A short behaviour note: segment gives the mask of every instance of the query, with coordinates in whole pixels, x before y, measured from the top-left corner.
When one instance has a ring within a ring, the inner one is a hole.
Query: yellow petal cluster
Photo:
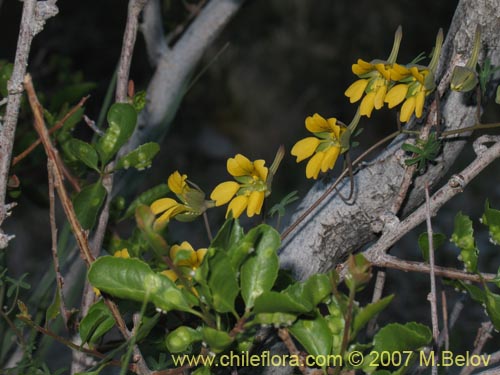
[[[413,113],[419,119],[422,115],[425,97],[433,91],[434,86],[426,83],[426,78],[431,74],[429,68],[416,65],[404,66],[396,63],[390,64],[376,60],[370,63],[360,59],[358,59],[357,63],[352,65],[352,70],[360,79],[351,84],[345,92],[351,103],[361,100],[360,107],[360,115],[370,117],[374,109],[381,109],[386,102],[388,107],[392,108],[404,102],[401,108],[400,119],[401,122],[408,122]]]
[[[205,195],[200,189],[190,186],[187,181],[187,175],[182,174],[177,170],[169,176],[167,181],[169,189],[175,194],[178,200],[171,198],[162,198],[153,202],[150,207],[152,211],[155,215],[160,215],[155,221],[154,225],[156,229],[163,227],[173,218],[183,221],[191,220],[202,214],[206,208],[205,201]]]
[[[173,245],[170,249],[169,255],[175,265],[182,269],[183,268],[187,268],[190,274],[196,270],[201,264],[207,252],[207,248],[202,248],[195,250],[189,242],[185,241],[178,245]],[[178,279],[178,275],[172,270],[165,270],[160,273],[164,275],[174,282]],[[188,279],[192,278],[189,275]]]
[[[309,178],[317,179],[320,171],[325,172],[333,168],[342,150],[341,141],[341,137],[346,128],[338,124],[336,118],[330,118],[326,119],[316,113],[312,116],[307,117],[305,121],[305,127],[315,136],[305,138],[297,142],[291,150],[291,154],[297,158],[297,163],[311,157],[306,167],[306,177]]]
[[[229,181],[221,183],[215,187],[210,196],[215,202],[216,207],[229,203],[226,214],[226,218],[231,211],[234,218],[239,217],[245,210],[248,217],[260,214],[263,205],[264,199],[268,193],[267,179],[269,170],[265,165],[265,161],[261,159],[253,161],[238,153],[234,158],[227,159],[227,169],[230,175],[234,177],[235,181]]]

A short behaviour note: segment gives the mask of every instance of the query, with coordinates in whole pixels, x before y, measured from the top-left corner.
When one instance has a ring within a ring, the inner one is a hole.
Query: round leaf
[[[97,171],[98,171],[98,157],[97,153],[93,147],[89,144],[77,139],[73,138],[68,141],[68,150],[72,155],[75,158],[79,160],[89,167]]]
[[[138,170],[142,170],[151,166],[151,162],[155,155],[159,152],[160,148],[158,144],[154,142],[150,142],[140,146],[123,157],[119,159],[115,167],[115,170],[122,169],[127,169],[131,167],[135,168]]]

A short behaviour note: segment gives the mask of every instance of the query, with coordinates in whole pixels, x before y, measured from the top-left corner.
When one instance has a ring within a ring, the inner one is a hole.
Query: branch
[[[376,240],[380,221],[379,217],[384,215],[392,205],[399,191],[405,173],[404,156],[401,146],[406,140],[406,135],[401,135],[376,159],[360,169],[355,176],[356,198],[354,203],[348,205],[337,195],[331,195],[315,210],[314,214],[300,224],[294,232],[284,240],[280,256],[281,267],[290,269],[296,278],[304,279],[313,274],[329,271],[349,254]],[[437,76],[439,82],[446,82],[454,64],[462,64],[470,53],[476,25],[480,22],[483,32],[482,37],[484,45],[496,45],[500,29],[500,25],[494,14],[482,3],[472,3],[461,0],[458,6],[442,50]],[[422,203],[424,195],[423,187],[426,180],[432,188],[444,176],[460,153],[466,141],[462,138],[454,137],[445,143],[437,164],[429,168],[426,174],[417,178],[414,183],[402,211],[405,216]],[[441,104],[441,112],[446,120],[446,130],[451,130],[464,128],[476,123],[476,108],[463,105],[463,95],[446,89]],[[307,210],[329,187],[328,179],[316,183],[304,199],[293,220]],[[487,56],[493,65],[500,65],[500,49],[488,49]],[[349,190],[349,181],[344,181],[339,187],[340,194],[347,195]]]
[[[44,24],[47,19],[57,14],[58,10],[55,4],[57,0],[50,0],[46,2],[38,2],[35,0],[25,0],[24,2],[20,28],[13,69],[12,75],[8,83],[8,99],[5,116],[5,121],[0,131],[0,227],[7,216],[8,209],[5,205],[7,185],[12,151],[19,112],[21,98],[23,90],[23,81],[26,71],[31,43],[35,35],[43,29]],[[0,230],[0,235],[2,238],[6,237]]]
[[[396,258],[386,254],[387,250],[407,233],[425,220],[426,216],[426,206],[421,206],[404,220],[400,222],[393,216],[385,221],[385,231],[377,242],[366,251],[365,255],[369,261],[378,266],[384,266],[406,270],[426,273],[430,271],[429,265],[417,262],[401,261]],[[464,187],[491,163],[500,157],[500,139],[487,136],[476,139],[475,144],[481,144],[486,141],[496,141],[490,148],[485,148],[475,147],[480,150],[475,160],[460,173],[452,176],[448,182],[432,196],[429,202],[429,211],[434,214],[447,202],[453,197],[463,191]],[[436,267],[436,275],[480,282],[479,276],[460,271]],[[492,275],[483,275],[487,278],[491,278]]]
[[[159,0],[149,0],[144,8],[143,15],[143,23],[140,25],[140,29],[144,37],[146,48],[150,62],[153,67],[156,67],[161,57],[169,52],[169,48],[165,37],[162,22],[161,9]]]
[[[162,138],[175,114],[184,95],[191,73],[205,50],[212,42],[241,6],[245,0],[212,0],[207,4],[172,49],[164,49],[164,53],[159,60],[154,74],[147,89],[147,104],[139,116],[138,125],[131,139],[125,147],[120,151],[120,156],[149,141],[156,141]],[[128,183],[123,178],[115,192]]]

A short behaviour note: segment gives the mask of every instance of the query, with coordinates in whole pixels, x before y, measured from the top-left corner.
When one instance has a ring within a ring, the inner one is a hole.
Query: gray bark
[[[284,241],[280,257],[282,267],[291,270],[298,279],[304,279],[313,274],[330,270],[349,254],[377,238],[377,234],[382,228],[381,216],[388,210],[398,193],[405,170],[404,155],[400,146],[407,140],[406,136],[400,136],[393,141],[377,158],[361,167],[356,174],[354,182],[356,189],[354,204],[346,204],[337,194],[333,194],[328,198],[303,222]],[[481,63],[487,56],[495,66],[500,65],[500,49],[498,39],[500,32],[500,9],[491,1],[460,1],[458,5],[444,44],[436,77],[438,82],[442,80],[445,73],[450,71],[453,62],[463,65],[468,58],[472,49],[474,35],[477,23],[482,26],[482,50],[480,56]],[[444,176],[460,153],[466,142],[462,134],[461,140],[449,140],[445,142],[442,153],[436,164],[428,169],[425,174],[416,179],[403,209],[403,216],[422,203],[424,195],[423,186],[427,180],[432,188]],[[447,87],[441,101],[441,111],[445,124],[446,130],[457,129],[474,125],[476,118],[476,106],[464,104],[464,94],[450,91]],[[318,181],[306,196],[292,219],[292,222],[318,199],[328,187],[328,182]],[[340,190],[344,196],[348,196],[349,182],[346,178],[341,185]]]

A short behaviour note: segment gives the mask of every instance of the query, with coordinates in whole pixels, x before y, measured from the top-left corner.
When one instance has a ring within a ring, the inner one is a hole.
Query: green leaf
[[[262,294],[263,292],[270,291],[278,275],[279,264],[279,260],[276,252],[281,243],[279,234],[272,228],[266,225],[260,225],[247,233],[257,232],[256,240],[254,243],[255,252],[251,254],[249,258],[244,262],[241,268],[241,293],[247,309],[253,308],[255,298]]]
[[[83,229],[89,230],[94,226],[98,213],[100,210],[106,196],[106,191],[101,182],[99,181],[85,187],[74,197],[73,202],[74,208],[78,219]]]
[[[310,355],[317,356],[326,356],[330,354],[332,346],[332,335],[325,319],[320,314],[313,320],[300,319],[289,328],[290,333],[294,336]]]
[[[73,139],[71,133],[74,129],[76,125],[80,122],[83,116],[84,112],[84,108],[78,108],[64,123],[61,129],[56,132],[57,136],[56,137],[58,141],[61,145],[66,156],[67,155],[72,156],[70,147],[67,142],[71,139]]]
[[[393,299],[394,295],[390,295],[376,302],[371,303],[360,309],[358,313],[354,316],[353,325],[353,330],[352,337],[355,337],[360,330],[374,317],[387,307]]]
[[[482,217],[482,223],[488,226],[490,235],[490,241],[497,245],[500,245],[500,211],[495,209],[491,208],[488,199],[485,204],[485,209],[484,213]]]
[[[396,351],[413,350],[417,350],[430,343],[432,339],[432,335],[431,331],[427,326],[414,322],[410,322],[403,325],[398,323],[393,323],[385,326],[375,335],[373,340],[374,348],[373,350],[380,353],[383,351],[388,351],[392,352]]]
[[[194,342],[201,341],[203,338],[201,332],[192,328],[185,326],[180,326],[173,331],[168,334],[165,340],[166,348],[172,353],[178,353],[186,351]]]
[[[486,293],[486,309],[487,313],[491,320],[496,330],[500,330],[500,295],[493,293],[486,287],[485,291]]]
[[[82,162],[90,168],[99,171],[98,166],[98,157],[97,153],[93,147],[89,144],[80,140],[73,138],[68,141],[68,149],[72,156]]]
[[[159,313],[158,313],[151,317],[145,316],[142,317],[142,321],[136,336],[136,341],[139,342],[148,336],[151,331],[157,324],[159,320],[161,314]]]
[[[243,238],[244,234],[243,229],[240,225],[238,219],[227,219],[215,237],[210,245],[210,247],[222,250],[227,252],[234,246]]]
[[[419,236],[418,240],[418,244],[423,257],[426,262],[429,262],[429,243],[428,234],[429,233],[425,232]],[[440,233],[434,233],[433,236],[433,247],[434,251],[435,251],[445,243],[446,237],[444,234]]]
[[[218,330],[207,326],[202,328],[203,341],[207,343],[210,349],[216,353],[218,353],[230,346],[233,341],[233,339],[227,332]]]
[[[119,298],[140,302],[148,301],[152,302],[155,306],[166,312],[173,310],[192,312],[190,305],[195,302],[191,299],[170,280],[165,276],[155,273],[145,262],[132,258],[123,258],[108,256],[104,256],[97,259],[91,266],[88,273],[88,278],[92,286],[106,293]]]
[[[167,184],[160,184],[140,194],[137,198],[133,200],[127,209],[122,219],[128,218],[134,215],[136,208],[140,205],[144,205],[148,206],[152,204],[156,200],[164,197],[170,190]]]
[[[303,284],[304,285],[303,289],[302,300],[306,300],[313,306],[315,306],[322,302],[331,294],[332,290],[332,285],[327,275],[325,274],[316,274],[308,278]]]
[[[59,287],[57,286],[55,291],[53,303],[52,301],[51,305],[47,308],[46,315],[46,322],[49,322],[56,318],[60,313],[61,302],[60,293]]]
[[[222,313],[235,311],[235,300],[239,293],[239,288],[235,271],[231,265],[229,257],[223,252],[216,252],[214,256],[210,257],[208,261],[210,273],[208,279],[208,283],[211,293],[213,306],[216,311]]]
[[[474,233],[472,223],[469,217],[460,212],[455,216],[454,231],[450,240],[461,250],[459,258],[464,264],[468,272],[477,273],[478,250],[476,247],[474,239]]]
[[[276,204],[269,210],[268,215],[271,217],[275,215],[277,213],[279,217],[283,217],[285,214],[287,204],[288,205],[299,199],[299,196],[297,195],[298,191],[292,191],[284,197],[282,198],[280,202]]]
[[[260,313],[255,316],[254,322],[258,324],[265,325],[283,326],[284,325],[288,326],[292,324],[296,320],[298,315],[297,314],[283,313],[278,312],[274,313]]]
[[[160,147],[157,143],[153,142],[149,142],[142,145],[130,152],[126,155],[119,159],[114,169],[116,170],[121,169],[127,169],[130,167],[136,168],[138,170],[142,170],[151,166],[152,160],[159,151]]]
[[[460,289],[467,291],[470,296],[473,300],[482,304],[484,304],[486,300],[486,295],[485,291],[478,287],[472,284],[469,284],[462,281],[458,280],[455,285],[457,287]]]
[[[135,128],[137,120],[137,113],[132,105],[124,103],[114,103],[108,111],[107,118],[109,125],[105,133],[98,141],[96,147],[103,165],[107,164],[123,145],[125,144],[132,134]]]
[[[135,94],[132,101],[132,104],[137,112],[138,113],[145,107],[146,103],[146,91],[142,90],[135,93]]]
[[[262,313],[306,313],[311,311],[313,307],[308,301],[302,301],[296,300],[294,296],[282,292],[268,291],[270,292],[265,292],[258,296],[255,300],[253,312],[257,314]]]
[[[111,312],[105,304],[103,300],[101,300],[91,306],[87,314],[80,323],[79,330],[80,336],[82,340],[82,343],[95,343],[107,332],[114,326],[116,322]]]

